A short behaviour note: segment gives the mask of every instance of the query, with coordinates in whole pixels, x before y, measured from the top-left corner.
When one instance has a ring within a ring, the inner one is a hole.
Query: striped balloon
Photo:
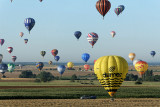
[[[111,3],[107,0],[99,0],[98,2],[97,0],[96,7],[96,8],[98,11],[103,17],[104,19],[105,14],[109,11],[111,7]]]
[[[96,33],[92,32],[90,33],[89,33],[87,38],[88,42],[92,45],[92,49],[95,43],[96,43],[98,39],[98,35]]]

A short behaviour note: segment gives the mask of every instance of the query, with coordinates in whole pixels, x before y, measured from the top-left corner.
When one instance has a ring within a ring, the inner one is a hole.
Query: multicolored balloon
[[[42,62],[38,62],[37,61],[36,66],[39,71],[41,71],[44,65]]]
[[[25,44],[27,44],[28,40],[29,39],[24,39]]]
[[[46,51],[42,51],[40,52],[41,56],[43,56],[44,57],[46,53]]]
[[[8,66],[8,71],[12,73],[13,72],[15,68],[15,64],[11,63],[9,63]]]
[[[51,64],[54,62],[50,61],[48,63],[49,65],[53,65]]]
[[[140,59],[137,59],[133,61],[133,62],[134,67],[136,63],[143,60]]]
[[[68,69],[72,69],[74,65],[73,62],[68,62],[67,65]]]
[[[88,53],[84,53],[83,55],[82,53],[82,60],[84,60],[86,62],[89,60],[90,56]]]
[[[120,5],[117,7],[121,9],[121,14],[123,12],[125,8],[124,5]]]
[[[60,58],[59,56],[55,56],[54,59],[58,62]]]
[[[156,53],[155,51],[151,51],[150,53],[152,57],[154,57]]]
[[[12,56],[12,61],[15,62],[17,58],[16,56]]]
[[[9,53],[12,53],[13,49],[12,47],[8,47],[7,50]]]
[[[77,39],[79,40],[80,36],[81,38],[82,33],[80,31],[76,31],[74,34]]]
[[[90,69],[90,65],[86,64],[85,63],[84,67],[86,71]]]
[[[24,34],[25,33],[21,32],[19,34],[22,38]]]
[[[58,50],[57,49],[53,49],[51,52],[54,57],[58,54]]]
[[[116,33],[117,32],[113,31],[110,33],[113,38],[116,34]]]
[[[115,10],[114,10],[117,15],[118,16],[121,12],[121,8],[115,8]]]
[[[146,70],[147,72],[148,67],[148,63],[144,61],[140,61],[135,64],[135,68],[140,75],[142,76],[145,72]]]
[[[92,45],[92,49],[95,43],[96,43],[98,39],[98,35],[96,33],[92,32],[90,33],[89,33],[87,38],[88,42]]]
[[[110,96],[113,97],[117,91],[120,87],[122,83],[126,77],[126,75],[128,72],[128,64],[126,60],[122,57],[118,56],[104,56],[97,59],[97,61],[95,63],[94,67],[94,71],[97,76],[97,78],[101,84],[105,89],[106,90],[107,90]]]
[[[130,60],[133,61],[136,56],[136,54],[134,53],[130,53],[129,56]]]
[[[24,22],[25,26],[29,32],[30,34],[30,32],[34,26],[35,24],[35,20],[32,18],[26,18]]]
[[[0,42],[1,46],[4,44],[5,40],[4,39],[0,39]]]
[[[64,72],[66,68],[64,65],[59,65],[57,68],[58,71],[61,75],[61,77]]]
[[[97,10],[103,17],[104,20],[104,17],[108,11],[109,11],[111,7],[111,3],[107,0],[99,0],[98,2],[97,0],[96,7]]]

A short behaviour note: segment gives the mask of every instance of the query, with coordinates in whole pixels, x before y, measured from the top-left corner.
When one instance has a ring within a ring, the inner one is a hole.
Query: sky
[[[102,56],[115,55],[124,57],[128,62],[131,62],[129,58],[128,59],[128,54],[132,52],[136,54],[136,59],[141,59],[148,62],[160,62],[160,47],[159,49],[160,43],[160,26],[159,28],[160,22],[160,7],[159,9],[160,0],[109,0],[111,3],[111,7],[110,11],[106,14],[104,18],[100,15],[96,9],[95,5],[98,0],[43,0],[43,2],[39,2],[39,0],[14,0],[11,4],[10,0],[0,0],[0,38],[5,40],[4,46],[0,46],[0,53],[4,55],[3,62],[12,61],[10,56],[17,56],[17,62],[39,62],[37,61],[47,62],[50,60],[54,61],[54,58],[51,53],[51,49],[56,49],[59,51],[58,56],[60,56],[60,62],[66,62],[70,61],[75,62],[83,62],[80,56],[84,53],[89,53],[91,57],[90,58],[89,62],[93,62],[93,60],[97,59]],[[24,19],[30,17],[35,19],[35,25],[30,34],[28,32],[24,25]],[[98,34],[99,38],[97,42],[94,46],[94,48],[88,43],[87,38],[88,33],[93,32]],[[124,5],[125,9],[122,14],[118,16],[114,13],[114,9],[120,5]],[[74,36],[74,31],[81,31],[82,35],[78,42]],[[7,51],[7,47],[11,46],[13,47],[13,51],[10,55]],[[154,58],[151,58],[150,51],[155,50],[157,54],[156,54]],[[110,34],[111,30],[116,32],[116,35],[113,39]],[[44,58],[40,55],[40,51],[46,51],[46,54]],[[19,35],[20,32],[24,32],[24,36],[21,38]],[[29,39],[27,44],[24,43],[24,39]]]

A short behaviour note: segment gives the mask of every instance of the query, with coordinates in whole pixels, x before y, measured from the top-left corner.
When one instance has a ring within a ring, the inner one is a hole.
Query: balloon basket
[[[114,98],[112,96],[111,101],[114,101]]]

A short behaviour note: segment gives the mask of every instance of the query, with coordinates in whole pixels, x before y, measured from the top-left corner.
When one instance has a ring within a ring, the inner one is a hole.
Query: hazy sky
[[[0,49],[0,53],[4,55],[3,61],[11,61],[11,56],[17,56],[17,62],[28,62],[33,61],[35,62],[40,61],[47,62],[50,60],[54,61],[54,57],[50,54],[52,49],[58,49],[60,58],[60,62],[66,62],[70,61],[77,62],[83,62],[80,56],[84,53],[89,53],[91,57],[89,61],[90,62],[102,56],[112,55],[116,55],[124,57],[128,62],[131,62],[127,55],[131,52],[136,53],[136,58],[151,62],[159,62],[160,56],[160,26],[160,7],[159,9],[160,0],[110,0],[111,4],[111,8],[103,20],[102,16],[97,12],[95,5],[98,0],[43,0],[43,2],[39,2],[39,0],[13,0],[12,4],[9,0],[0,0],[0,38],[5,38],[5,43]],[[89,32],[94,32],[98,34],[99,38],[93,49],[86,39]],[[29,17],[34,18],[36,23],[30,35],[24,25],[24,20]],[[122,14],[117,17],[113,10],[119,5],[124,5],[125,9]],[[78,30],[82,32],[82,35],[78,42],[74,36],[74,32]],[[150,56],[150,51],[155,50],[157,53],[154,59]],[[114,39],[111,37],[110,33],[113,29],[117,34]],[[6,49],[11,46],[14,48],[13,52],[9,54]],[[43,59],[39,52],[43,50],[47,52]],[[23,43],[25,38],[29,39],[28,44]],[[20,32],[24,32],[24,36],[21,38],[19,35]]]

